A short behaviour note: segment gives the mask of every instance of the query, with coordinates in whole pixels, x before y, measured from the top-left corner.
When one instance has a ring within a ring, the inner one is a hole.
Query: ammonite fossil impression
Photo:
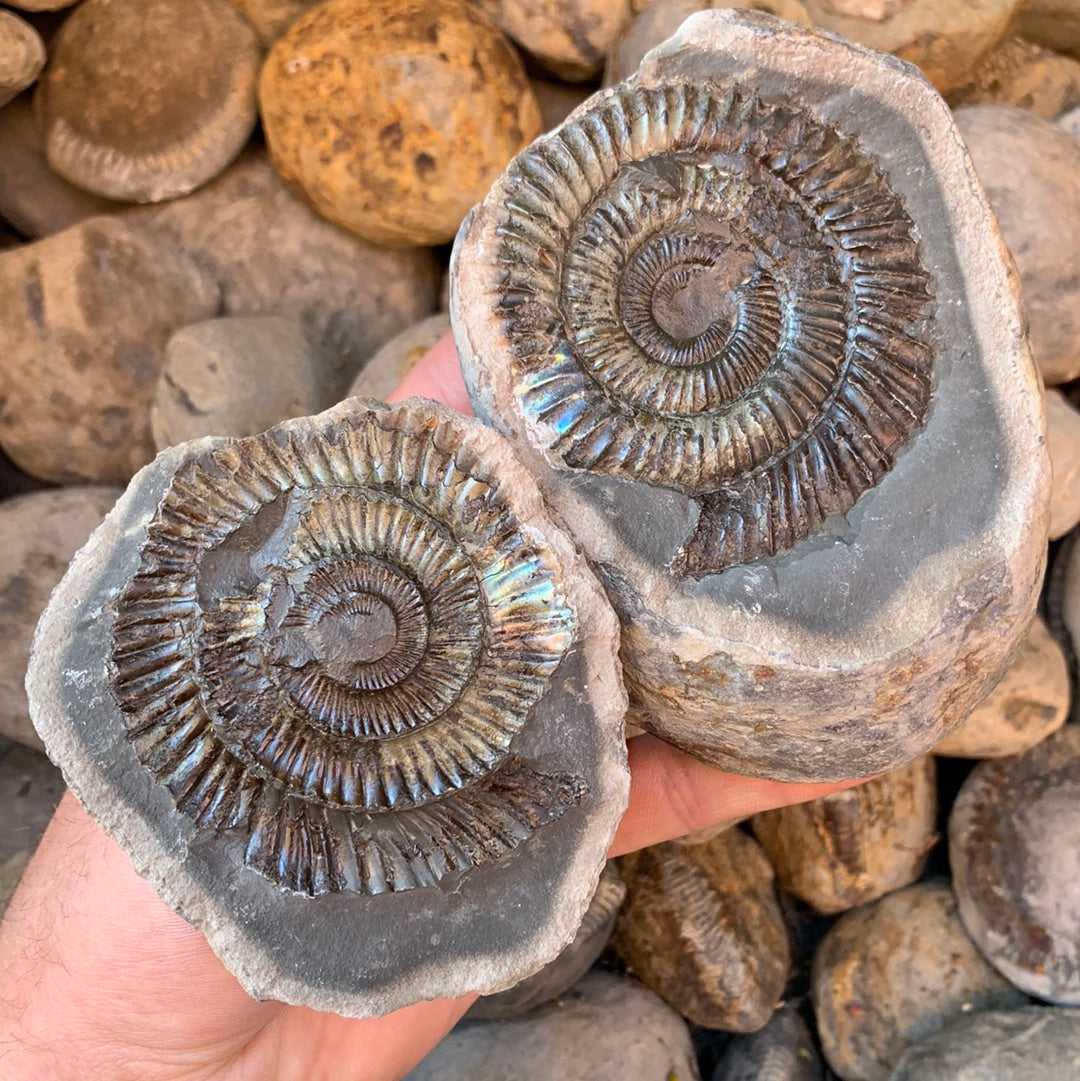
[[[490,257],[502,271],[490,308],[503,323],[518,405],[533,438],[560,467],[604,473],[678,490],[697,499],[701,516],[671,567],[676,574],[700,576],[789,548],[847,510],[889,470],[899,450],[922,422],[931,398],[933,356],[921,325],[933,283],[919,256],[916,228],[879,164],[855,142],[792,101],[770,101],[745,84],[677,82],[649,87],[622,85],[514,159],[504,180],[510,194],[497,221]]]
[[[388,407],[353,403],[239,440],[203,440],[171,449],[142,473],[63,583],[39,630],[31,676],[36,722],[81,800],[125,844],[165,896],[203,927],[222,904],[259,949],[210,940],[239,976],[267,954],[285,973],[270,993],[351,1013],[370,1013],[466,985],[505,984],[513,971],[485,972],[485,956],[508,948],[522,950],[519,979],[556,952],[586,908],[625,797],[625,752],[619,735],[624,699],[615,663],[614,618],[569,543],[553,526],[502,438],[429,402]],[[391,893],[402,898],[396,918],[416,925],[378,934],[364,920],[394,915],[383,903]],[[483,927],[502,892],[520,912],[492,936]],[[142,830],[116,818],[123,803],[146,819]],[[466,971],[439,975],[442,954],[454,955]],[[92,731],[81,722],[86,686],[91,686]],[[401,990],[419,968],[425,982]]]
[[[725,10],[694,14],[623,83],[601,92],[517,157],[461,229],[451,271],[451,320],[475,412],[510,436],[561,520],[567,522],[607,590],[622,622],[621,654],[635,716],[650,731],[720,768],[804,781],[883,773],[917,757],[969,710],[996,676],[1033,610],[1042,560],[1046,466],[1037,386],[1006,253],[947,108],[916,70],[897,60],[758,14]],[[986,630],[1009,626],[1009,646]]]

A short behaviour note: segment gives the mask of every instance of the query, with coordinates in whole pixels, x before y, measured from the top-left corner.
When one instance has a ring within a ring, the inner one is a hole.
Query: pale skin
[[[127,855],[95,825],[69,793],[62,800],[0,926],[0,1081],[47,1078],[51,1081],[388,1081],[403,1076],[441,1039],[470,1005],[472,998],[424,1002],[376,1020],[348,1019],[306,1008],[250,998],[211,951],[203,936],[167,907],[134,871]],[[617,855],[769,809],[814,798],[853,784],[791,784],[724,774],[687,757],[649,735],[630,740],[631,797],[610,852]],[[447,337],[404,380],[393,400],[413,395],[435,398],[466,413],[469,408],[452,344]]]

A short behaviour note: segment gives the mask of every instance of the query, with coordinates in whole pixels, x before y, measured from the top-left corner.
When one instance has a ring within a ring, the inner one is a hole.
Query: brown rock
[[[384,400],[397,386],[409,370],[444,336],[451,331],[449,313],[439,312],[409,327],[384,344],[356,375],[347,391],[347,395]]]
[[[969,81],[951,93],[948,99],[951,106],[997,105],[1021,108],[1047,119],[1053,119],[1063,112],[1080,103],[1080,62],[1029,42],[1018,36],[1000,44],[983,57],[973,72]]]
[[[543,130],[550,130],[559,124],[594,92],[592,86],[584,86],[562,83],[557,81],[530,77],[529,82],[541,113]]]
[[[256,121],[255,83],[260,55],[258,41],[250,25],[223,0],[84,0],[62,27],[52,44],[50,64],[39,87],[37,103],[50,166],[75,185],[109,198],[155,203],[189,192],[222,171],[247,142]]]
[[[74,186],[54,172],[46,161],[43,139],[34,118],[30,94],[18,97],[0,111],[0,216],[29,239],[38,239],[61,231],[89,218],[112,213],[129,205],[102,198]]]
[[[0,502],[0,543],[5,555],[0,567],[0,613],[3,617],[4,634],[0,637],[0,736],[43,750],[43,746],[30,721],[26,694],[23,685],[34,628],[54,587],[58,584],[70,561],[121,494],[120,489],[104,487],[75,487],[29,493]]]
[[[481,198],[507,161],[541,130],[541,118],[518,56],[496,27],[466,0],[447,0],[435,6],[415,0],[373,5],[357,0],[328,0],[294,22],[271,50],[262,73],[259,93],[264,127],[273,163],[320,214],[377,243],[400,245],[436,244],[451,240],[467,210]]]
[[[54,11],[72,6],[78,0],[10,0],[10,6],[29,12],[37,12]]]
[[[17,465],[33,476],[62,483],[123,483],[154,455],[148,413],[170,333],[179,326],[215,315],[220,296],[215,282],[186,255],[137,232],[116,218],[97,218],[50,237],[0,255],[0,338],[5,346],[4,364],[0,369],[0,444]]]
[[[934,828],[936,812],[935,770],[932,756],[927,756],[855,788],[789,807],[754,815],[751,826],[776,871],[779,886],[824,913],[839,913],[914,882],[923,871],[929,851],[935,842]]]
[[[1061,648],[1052,637],[1042,619],[1036,616],[1011,665],[998,684],[964,721],[933,749],[935,754],[971,758],[998,758],[1020,753],[1032,747],[1060,728],[1068,716],[1070,695],[1067,661]]]
[[[354,370],[394,334],[434,310],[439,268],[432,252],[424,249],[391,250],[374,246],[320,218],[290,192],[262,152],[250,152],[210,185],[183,199],[134,211],[132,217],[143,228],[185,252],[212,274],[221,287],[223,315],[278,315],[299,317],[316,342],[339,352]]]
[[[937,0],[804,0],[815,25],[877,50],[890,53],[919,66],[941,93],[945,94],[967,83],[982,56],[1003,38],[1022,0],[965,0],[944,4]]]
[[[630,0],[480,0],[480,5],[502,30],[528,54],[538,68],[566,82],[578,82],[590,79],[602,70],[607,54],[617,35],[633,14]]]
[[[35,29],[23,19],[9,11],[0,10],[0,109],[37,79],[44,66],[46,57],[44,43]]]
[[[974,165],[1019,271],[1033,354],[1046,385],[1054,385],[1080,377],[1080,182],[1080,144],[1057,126],[1023,110],[992,106],[980,106],[956,110],[955,120],[967,144]]]
[[[1080,725],[1070,723],[1022,755],[980,763],[969,775],[954,804],[949,823],[949,850],[955,894],[964,926],[986,958],[1015,985],[1030,994],[1061,1005],[1080,1006],[1080,818]]]
[[[842,916],[820,943],[813,962],[812,993],[822,1048],[829,1065],[844,1081],[885,1081],[906,1048],[912,1043],[938,1030],[951,1018],[969,1010],[1020,1005],[1026,1000],[980,956],[960,921],[953,896],[947,885],[927,883],[905,888]]]
[[[760,847],[737,827],[699,845],[658,844],[620,859],[620,870],[629,892],[616,924],[614,946],[642,981],[693,1023],[725,1031],[755,1032],[768,1022],[784,989],[790,965],[789,941],[775,893],[773,871]]]
[[[319,0],[229,0],[229,2],[243,14],[254,27],[263,45],[268,47],[273,44],[296,18],[312,7]]]
[[[1025,0],[1018,12],[1015,30],[1022,36],[1056,51],[1068,53],[1080,58],[1080,3],[1076,0]]]
[[[1080,522],[1080,413],[1074,408],[1070,398],[1052,388],[1046,391],[1047,439],[1053,473],[1050,509],[1050,539],[1055,540],[1063,536]]]

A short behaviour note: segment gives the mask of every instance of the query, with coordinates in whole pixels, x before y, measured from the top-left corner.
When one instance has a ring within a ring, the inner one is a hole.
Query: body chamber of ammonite
[[[916,70],[900,61],[762,16],[724,10],[696,15],[645,60],[635,77],[586,101],[563,125],[522,151],[460,230],[452,264],[451,312],[467,385],[477,414],[509,434],[603,581],[623,624],[622,655],[635,723],[722,768],[792,780],[824,780],[887,771],[922,753],[967,713],[1001,671],[1033,612],[1045,554],[1047,467],[1039,386],[1027,349],[1009,260],[945,104]]]
[[[35,724],[73,791],[171,905],[202,930],[223,961],[252,993],[362,1017],[438,996],[501,990],[535,971],[571,939],[590,901],[628,793],[616,621],[599,585],[566,536],[553,526],[530,479],[502,436],[433,403],[413,401],[394,408],[353,400],[317,417],[290,421],[258,437],[201,440],[171,448],[143,470],[70,568],[39,624],[28,681]]]

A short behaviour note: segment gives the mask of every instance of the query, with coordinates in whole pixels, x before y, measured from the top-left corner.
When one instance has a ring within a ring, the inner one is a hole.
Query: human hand
[[[59,807],[0,926],[0,1081],[129,1081],[385,1081],[402,1076],[434,1046],[471,1004],[472,998],[424,1002],[375,1020],[357,1020],[249,997],[212,952],[202,935],[162,903],[122,850],[98,829],[69,793]],[[610,854],[617,855],[761,811],[818,797],[851,784],[791,784],[720,773],[648,735],[630,740],[631,796]],[[435,398],[463,412],[470,411],[452,343],[448,336],[406,377],[393,399],[416,395]]]

